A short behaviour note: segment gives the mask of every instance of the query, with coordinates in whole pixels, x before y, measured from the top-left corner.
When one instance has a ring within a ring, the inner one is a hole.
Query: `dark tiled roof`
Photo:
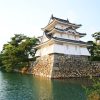
[[[66,28],[66,29],[59,29],[59,28],[54,28],[60,31],[68,31],[69,30],[69,28]],[[79,33],[78,31],[77,33],[80,35],[84,36],[83,35],[86,35],[86,33]],[[70,28],[71,29],[71,28]],[[73,33],[73,32],[72,33]]]
[[[86,35],[86,33],[81,33],[77,32],[81,35]]]
[[[70,29],[68,28],[64,29],[54,28],[61,31],[66,31]]]
[[[73,40],[61,38],[51,36],[53,35],[51,34],[49,34],[45,33],[45,34],[48,39],[52,39],[52,38],[56,40],[69,42],[76,43],[87,44],[86,42]]]
[[[54,28],[55,29],[60,31],[64,31],[64,29]]]
[[[45,32],[46,37],[49,39],[53,38],[52,37],[52,34],[48,34]]]
[[[50,31],[52,31],[54,29],[61,31],[66,31],[70,29],[68,28],[64,29],[56,28],[55,27]],[[51,32],[47,30],[46,30],[45,31],[46,33]]]
[[[86,42],[73,40],[60,38],[56,37],[52,37],[53,39],[63,41],[76,43],[86,44]]]
[[[66,22],[64,23],[69,23],[69,20],[68,19],[66,20],[55,17],[51,16],[53,17],[50,18],[55,19],[59,21]]]
[[[77,24],[71,23],[70,23],[68,19],[66,20],[60,18],[54,17],[52,14],[51,19],[55,19],[62,22],[71,24],[76,25],[77,25]],[[77,26],[81,26],[81,24],[78,24],[79,25]]]

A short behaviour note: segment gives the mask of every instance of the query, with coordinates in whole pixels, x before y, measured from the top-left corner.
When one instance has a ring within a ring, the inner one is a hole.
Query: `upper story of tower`
[[[52,15],[48,24],[46,24],[48,25],[41,29],[43,30],[45,34],[43,35],[42,42],[44,42],[48,40],[48,38],[44,35],[46,34],[50,36],[59,38],[73,40],[77,40],[77,42],[80,38],[85,36],[86,34],[87,33],[82,33],[75,31],[83,25],[79,24],[76,24],[69,22],[68,18],[67,20],[66,20],[55,17]]]

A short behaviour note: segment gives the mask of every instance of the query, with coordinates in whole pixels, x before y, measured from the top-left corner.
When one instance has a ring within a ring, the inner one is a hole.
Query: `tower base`
[[[41,57],[37,58],[37,59],[34,65],[32,70],[32,74],[35,75],[43,77],[52,78],[61,78],[76,77],[83,77],[92,76],[90,75],[95,76],[100,76],[100,69],[99,64],[89,62],[88,59],[88,57],[86,56],[70,55],[59,54],[53,53],[55,54],[51,54]]]

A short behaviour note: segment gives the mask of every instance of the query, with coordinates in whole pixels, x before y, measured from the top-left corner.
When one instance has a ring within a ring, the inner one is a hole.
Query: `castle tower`
[[[68,72],[69,68],[74,67],[78,67],[77,63],[76,62],[78,61],[79,63],[81,58],[81,61],[86,61],[88,56],[90,56],[90,54],[88,50],[87,49],[87,44],[84,42],[80,40],[80,38],[85,36],[86,34],[87,33],[83,33],[77,32],[77,29],[80,28],[81,24],[78,24],[70,23],[68,19],[66,20],[58,18],[51,16],[50,20],[47,26],[43,28],[42,29],[44,33],[43,32],[43,36],[39,37],[40,41],[40,44],[35,47],[37,50],[36,54],[37,60],[34,68],[33,69],[33,74],[46,77],[53,78],[58,78],[71,77],[69,76],[74,77],[74,75],[72,74],[69,75]],[[76,66],[75,64],[76,63]]]

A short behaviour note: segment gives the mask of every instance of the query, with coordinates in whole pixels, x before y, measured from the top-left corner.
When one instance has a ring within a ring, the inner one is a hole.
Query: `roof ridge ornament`
[[[54,18],[53,15],[54,14],[52,14],[49,20],[48,25],[53,18]]]
[[[69,23],[69,20],[68,17],[66,21]]]
[[[51,18],[52,20],[54,18],[52,13]]]

